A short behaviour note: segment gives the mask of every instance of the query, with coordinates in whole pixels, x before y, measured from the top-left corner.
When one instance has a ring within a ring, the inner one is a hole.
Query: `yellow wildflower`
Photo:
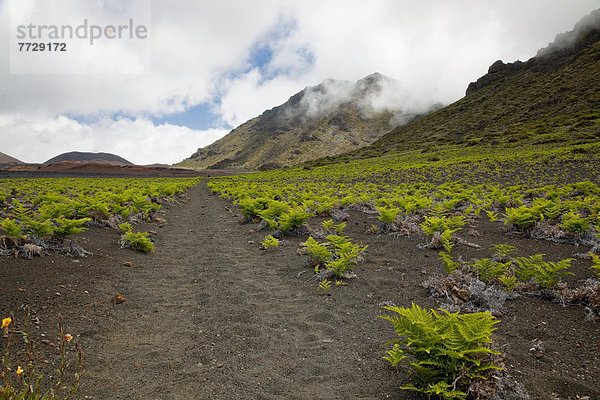
[[[21,367],[22,366],[18,366],[17,369],[16,373],[18,374],[16,375],[19,375],[23,373],[24,372]]]
[[[73,337],[71,337],[73,336],[69,334],[65,334],[65,336],[64,336],[66,341],[69,342],[71,341]]]
[[[2,321],[2,324],[0,328],[1,329],[8,327],[12,321],[12,320],[9,316],[8,318],[4,318]]]

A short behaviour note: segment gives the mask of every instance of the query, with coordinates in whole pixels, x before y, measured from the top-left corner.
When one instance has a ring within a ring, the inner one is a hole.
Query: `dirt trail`
[[[390,337],[371,337],[369,326],[363,326],[365,317],[378,324],[374,317],[379,310],[374,300],[367,302],[357,298],[336,299],[340,295],[326,296],[317,294],[315,282],[296,278],[305,258],[295,255],[295,248],[281,248],[269,253],[257,250],[262,234],[247,234],[251,227],[238,225],[239,217],[229,213],[227,203],[201,185],[190,191],[191,201],[170,211],[167,216],[169,223],[158,233],[156,251],[152,256],[134,255],[134,270],[116,285],[128,301],[112,307],[100,330],[88,342],[89,357],[83,394],[96,399],[289,398],[384,398],[397,391],[398,382],[388,368],[373,374],[375,369],[382,369],[381,359],[372,355],[381,353],[381,345]]]

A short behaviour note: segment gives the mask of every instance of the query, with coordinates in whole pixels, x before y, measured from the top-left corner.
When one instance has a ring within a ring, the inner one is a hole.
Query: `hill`
[[[133,165],[132,163],[125,159],[119,156],[113,154],[100,152],[99,153],[85,152],[80,152],[74,151],[72,152],[64,153],[48,160],[42,164],[47,165],[66,161],[71,162],[101,162],[115,164],[129,165]]]
[[[317,86],[309,87],[294,95],[284,104],[269,110],[234,129],[227,135],[208,146],[200,149],[176,166],[196,168],[218,168],[269,169],[297,164],[325,156],[338,154],[373,143],[393,127],[402,124],[426,110],[410,105],[410,100],[403,98],[399,82],[378,73],[374,73],[354,83],[349,81],[327,80]]]
[[[486,147],[503,146],[507,147],[546,145],[553,143],[571,144],[595,142],[600,140],[600,40],[600,10],[596,10],[581,20],[572,31],[558,35],[554,42],[526,62],[505,63],[498,60],[490,66],[487,74],[469,85],[464,98],[444,108],[392,130],[372,145],[337,157],[319,161],[312,164],[321,164],[418,149],[424,151],[447,146],[482,146]]]
[[[23,164],[23,162],[19,160],[4,153],[1,153],[0,151],[0,164]]]

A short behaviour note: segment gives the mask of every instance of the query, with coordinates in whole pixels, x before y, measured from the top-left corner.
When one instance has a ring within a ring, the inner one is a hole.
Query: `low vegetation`
[[[391,322],[398,337],[389,342],[393,347],[385,358],[394,366],[405,365],[413,383],[400,388],[407,390],[414,390],[429,396],[438,396],[445,399],[465,399],[468,394],[473,394],[476,381],[485,380],[491,377],[492,371],[502,369],[495,364],[493,356],[500,355],[489,347],[494,326],[498,321],[490,313],[472,313],[468,314],[450,313],[445,310],[426,310],[413,303],[410,308],[391,306],[383,307],[394,314],[379,317]]]
[[[199,178],[157,178],[151,179],[121,178],[95,179],[79,178],[42,179],[0,179],[0,227],[3,234],[0,240],[0,252],[27,257],[28,252],[22,246],[29,244],[39,247],[38,252],[56,248],[66,239],[83,231],[90,226],[107,226],[123,230],[122,247],[128,247],[145,252],[153,252],[153,245],[145,232],[133,233],[131,223],[153,220],[156,213],[165,204],[170,204],[181,199],[184,191],[199,182]]]

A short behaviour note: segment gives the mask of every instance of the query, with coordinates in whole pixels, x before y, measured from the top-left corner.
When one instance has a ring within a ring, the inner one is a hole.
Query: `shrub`
[[[398,208],[376,207],[377,211],[379,212],[379,216],[378,219],[383,222],[385,223],[389,223],[394,221],[399,213],[400,213],[400,209]]]
[[[505,213],[506,220],[505,224],[511,224],[515,226],[518,230],[523,231],[531,228],[535,225],[535,221],[539,219],[539,214],[537,214],[532,210],[524,206],[517,208],[510,208],[506,209],[506,215]]]
[[[23,237],[21,224],[12,219],[6,218],[0,222],[0,227],[6,232],[6,236],[15,242],[15,243]]]
[[[267,235],[263,241],[261,242],[262,248],[266,250],[272,247],[278,247],[279,243],[278,239],[274,237],[271,235]]]
[[[397,367],[402,361],[407,368],[414,384],[402,386],[401,389],[418,391],[429,396],[436,395],[446,399],[466,399],[470,385],[476,381],[485,380],[490,376],[492,371],[502,369],[493,363],[492,356],[500,354],[489,348],[491,333],[495,330],[494,325],[499,322],[489,312],[466,314],[450,313],[444,310],[426,310],[413,303],[410,308],[389,306],[383,308],[396,314],[379,317],[392,323],[398,337],[386,344],[394,346],[384,358]]]
[[[290,209],[288,212],[282,215],[279,220],[281,230],[284,232],[288,232],[292,229],[300,226],[304,224],[312,215],[299,209]]]
[[[26,230],[40,237],[52,234],[54,232],[54,228],[49,220],[41,220],[31,219],[24,224]]]
[[[487,284],[491,283],[496,279],[500,278],[505,272],[509,270],[510,266],[512,263],[509,261],[505,263],[496,262],[486,258],[475,261],[470,267],[477,273],[477,274],[481,280]]]
[[[318,272],[320,266],[324,267],[337,278],[341,278],[357,264],[358,257],[365,251],[368,246],[363,246],[353,243],[346,236],[328,235],[325,243],[319,243],[310,236],[306,242],[302,243],[304,253],[309,255],[311,265],[315,267],[315,272]]]
[[[563,216],[563,222],[560,226],[562,229],[573,233],[581,233],[589,229],[590,225],[588,218],[583,218],[578,214],[572,213],[568,213]]]
[[[515,251],[516,253],[516,247],[506,244],[496,244],[492,246],[495,251],[494,256],[494,257],[499,259],[501,260],[505,260],[509,255],[514,253]]]
[[[544,254],[538,254],[528,257],[519,257],[514,259],[518,267],[515,270],[515,276],[525,283],[533,279],[536,283],[545,288],[550,288],[556,285],[559,281],[560,277],[573,274],[567,271],[573,259],[571,258],[565,259],[558,262],[549,262],[543,261]]]
[[[304,247],[303,252],[309,256],[313,265],[316,265],[324,263],[332,257],[332,253],[328,249],[326,245],[317,242],[313,237],[310,237],[303,243],[300,244]]]
[[[145,253],[154,252],[154,245],[148,237],[148,232],[139,232],[135,233],[131,231],[127,231],[121,238],[121,246],[124,248],[131,248]]]
[[[56,224],[53,231],[56,236],[64,237],[79,233],[86,229],[81,226],[86,222],[91,221],[91,218],[74,219],[70,219],[59,217],[54,220]]]
[[[425,233],[431,238],[436,232],[442,232],[446,230],[451,230],[455,232],[462,228],[466,224],[466,220],[464,216],[444,217],[432,217],[426,216],[424,221],[420,226]]]
[[[600,278],[600,256],[599,256],[595,254],[591,254],[591,255],[593,259],[593,264],[591,267],[594,272],[596,276]]]
[[[132,229],[132,225],[128,222],[125,222],[119,225],[119,229],[121,230],[121,233],[131,232],[133,228]]]

